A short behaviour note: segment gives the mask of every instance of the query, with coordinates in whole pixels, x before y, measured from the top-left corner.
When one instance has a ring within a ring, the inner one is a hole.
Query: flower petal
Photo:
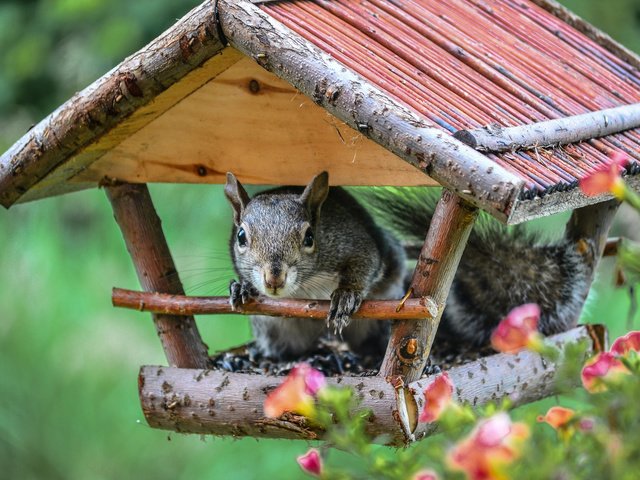
[[[318,450],[313,448],[312,448],[305,454],[297,457],[297,461],[300,466],[304,472],[317,477],[321,475],[323,467],[323,463]]]
[[[437,473],[432,470],[422,470],[418,472],[412,477],[412,480],[439,480]]]
[[[439,376],[426,387],[424,391],[425,403],[424,407],[419,417],[419,422],[432,422],[438,419],[447,406],[452,400],[454,386],[446,372]]]
[[[610,349],[610,352],[620,356],[626,355],[629,351],[633,351],[640,352],[640,331],[632,331],[623,336],[616,339]]]
[[[616,357],[613,353],[607,352],[601,352],[586,362],[582,370],[581,377],[584,388],[591,393],[601,392],[608,390],[603,380],[613,381],[621,375],[630,373]]]
[[[267,417],[276,418],[283,414],[286,411],[296,412],[304,415],[308,415],[312,409],[314,404],[314,397],[318,391],[326,386],[326,379],[322,373],[305,363],[301,363],[293,368],[287,376],[282,384],[269,394],[266,399],[264,405],[264,412]]]
[[[450,466],[456,470],[463,471],[469,480],[488,480],[504,478],[502,468],[514,460],[520,455],[522,442],[530,435],[527,425],[520,423],[512,423],[508,415],[502,412],[480,422],[473,431],[450,451],[447,459]]]
[[[540,309],[538,305],[534,304],[526,304],[515,308],[501,321],[491,337],[491,343],[493,348],[499,352],[508,353],[514,353],[524,348],[538,335],[537,328],[540,315]]]
[[[550,408],[544,416],[540,416],[537,418],[538,422],[546,422],[555,429],[564,428],[570,420],[575,416],[575,411],[571,409],[559,406],[555,406]]]
[[[615,193],[619,188],[619,184],[622,180],[620,174],[624,167],[629,161],[629,156],[623,152],[616,151],[610,155],[610,161],[605,165],[593,172],[580,179],[579,184],[580,188],[586,195],[591,196],[607,193]]]

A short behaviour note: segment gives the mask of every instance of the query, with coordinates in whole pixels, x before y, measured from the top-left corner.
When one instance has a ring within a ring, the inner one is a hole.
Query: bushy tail
[[[453,338],[480,345],[487,343],[492,332],[499,322],[513,308],[525,303],[537,303],[541,308],[540,330],[547,335],[564,331],[575,326],[590,285],[591,272],[576,244],[564,239],[553,241],[545,240],[540,234],[526,230],[523,226],[507,227],[485,214],[481,214],[471,234],[450,291],[441,326],[442,334],[452,334]],[[373,188],[356,194],[381,223],[405,241],[410,258],[418,256],[416,246],[422,244],[440,193],[440,189],[410,188]]]

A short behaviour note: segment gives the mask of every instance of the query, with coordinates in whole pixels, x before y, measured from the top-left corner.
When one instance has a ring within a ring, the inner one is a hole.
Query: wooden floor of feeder
[[[262,412],[266,395],[283,381],[283,377],[229,372],[220,370],[188,369],[160,366],[142,366],[139,375],[139,395],[145,417],[151,427],[185,433],[299,439],[322,439],[322,431],[313,428],[303,416],[287,414],[278,419],[267,419]],[[557,393],[554,383],[558,366],[527,350],[516,354],[498,354],[487,356],[447,370],[455,386],[457,399],[475,406],[508,398],[513,406],[525,404]],[[362,407],[372,412],[368,426],[369,435],[376,437],[384,434],[384,443],[400,445],[410,440],[417,440],[433,432],[436,426],[432,424],[419,424],[417,418],[424,404],[423,390],[430,381],[430,377],[424,377],[409,384],[405,396],[397,395],[397,390],[383,378],[378,376],[343,376],[328,378],[329,384],[352,387],[362,402]],[[548,339],[559,346],[569,342],[586,341],[588,354],[603,350],[606,345],[606,332],[603,326],[581,326]]]

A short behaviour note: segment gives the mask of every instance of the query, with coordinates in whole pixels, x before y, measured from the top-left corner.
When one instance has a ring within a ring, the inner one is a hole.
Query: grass
[[[103,192],[93,190],[15,207],[8,211],[0,211],[0,301],[4,308],[0,321],[0,464],[5,478],[99,479],[124,478],[188,479],[195,478],[300,478],[295,456],[306,450],[306,442],[196,437],[153,430],[146,425],[139,406],[136,378],[140,364],[163,364],[165,360],[148,315],[110,307],[111,287],[138,288],[137,280]],[[232,216],[219,186],[152,186],[151,190],[171,247],[189,294],[223,294],[232,273],[225,244]],[[608,324],[615,336],[623,332],[628,304],[624,292],[611,289],[611,261],[607,261],[585,314],[585,320]],[[233,346],[250,338],[248,323],[244,317],[221,318],[211,316],[197,320],[203,337],[213,350]],[[556,220],[543,226],[555,228],[562,220]]]

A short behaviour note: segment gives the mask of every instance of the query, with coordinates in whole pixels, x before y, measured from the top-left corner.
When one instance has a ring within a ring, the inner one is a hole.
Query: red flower
[[[434,471],[430,470],[422,470],[418,472],[412,477],[412,480],[438,480],[439,478],[437,474]]]
[[[633,351],[640,352],[640,331],[632,331],[623,336],[616,339],[609,351],[615,355],[622,356],[626,355],[629,351]]]
[[[629,156],[625,153],[616,151],[610,155],[610,161],[597,170],[580,179],[579,185],[581,190],[588,196],[593,196],[605,193],[612,193],[619,198],[623,197],[625,186],[620,174],[624,167],[629,161]]]
[[[502,320],[491,336],[491,343],[494,349],[500,352],[507,353],[514,353],[526,347],[531,346],[540,342],[540,335],[537,330],[538,321],[540,316],[540,309],[538,305],[534,304],[526,304],[515,308]]]
[[[438,419],[447,406],[452,400],[454,386],[446,372],[439,376],[426,387],[424,391],[425,403],[424,407],[419,417],[419,422],[432,422]]]
[[[581,377],[584,388],[591,393],[606,391],[607,387],[604,381],[615,381],[621,376],[629,373],[625,366],[619,361],[613,353],[607,352],[601,352],[586,362],[582,370]]]
[[[555,406],[550,408],[544,416],[538,416],[538,422],[546,422],[556,430],[565,428],[570,421],[575,415],[575,411],[571,409],[559,406]]]
[[[496,480],[505,478],[502,471],[505,466],[517,458],[520,454],[522,444],[529,435],[528,427],[521,423],[512,423],[508,415],[503,412],[495,415],[478,424],[469,436],[456,445],[448,456],[448,461],[452,468],[464,472],[468,480]]]
[[[302,363],[293,368],[286,378],[283,383],[268,395],[264,404],[264,412],[267,417],[276,418],[283,414],[285,411],[296,412],[308,416],[313,412],[314,406],[314,398],[317,392],[326,385],[326,381],[322,373],[305,363]]]
[[[297,457],[297,461],[300,466],[304,472],[309,474],[313,476],[320,477],[323,467],[322,460],[319,453],[317,449],[312,448],[305,454]]]

